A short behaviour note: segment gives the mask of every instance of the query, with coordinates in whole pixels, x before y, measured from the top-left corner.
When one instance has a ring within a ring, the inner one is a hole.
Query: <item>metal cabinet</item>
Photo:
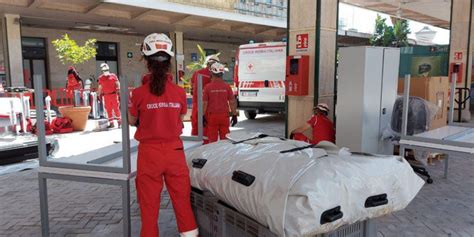
[[[337,125],[336,126],[336,141],[338,146],[343,147],[348,147],[353,151],[357,151],[381,154],[393,154],[393,147],[388,139],[384,139],[383,132],[390,128],[391,116],[394,103],[396,99],[400,53],[398,48],[370,47],[348,47],[340,49],[340,59],[338,71],[338,98],[336,108]]]

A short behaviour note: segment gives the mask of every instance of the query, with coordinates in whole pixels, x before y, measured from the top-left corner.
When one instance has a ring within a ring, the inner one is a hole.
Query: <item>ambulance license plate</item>
[[[251,97],[256,97],[257,95],[257,91],[242,91],[241,94],[242,96]]]

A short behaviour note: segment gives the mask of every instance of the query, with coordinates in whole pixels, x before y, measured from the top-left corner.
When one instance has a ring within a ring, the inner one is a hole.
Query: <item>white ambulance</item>
[[[245,110],[245,114],[248,119],[254,119],[258,113],[284,112],[285,108],[285,84],[286,58],[286,42],[270,42],[268,43],[258,43],[242,45],[238,49],[236,58],[234,82],[238,88],[238,93],[237,97],[239,110]]]

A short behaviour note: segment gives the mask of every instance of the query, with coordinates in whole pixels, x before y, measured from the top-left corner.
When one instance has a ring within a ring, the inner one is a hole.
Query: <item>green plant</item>
[[[207,66],[206,63],[206,55],[207,57],[205,50],[198,44],[197,46],[199,54],[199,58],[197,61],[189,63],[186,67],[188,69],[189,73],[180,79],[186,84],[189,84],[192,76],[195,71],[205,68]],[[217,55],[220,55],[220,53],[217,53]]]
[[[395,47],[404,47],[409,45],[408,40],[408,34],[412,33],[411,32],[409,26],[408,21],[404,19],[398,19],[395,23],[393,29],[393,33],[395,37]]]
[[[57,53],[58,58],[64,65],[69,64],[76,65],[81,64],[87,61],[96,56],[97,52],[95,47],[96,39],[90,39],[85,42],[83,46],[79,46],[76,41],[70,38],[67,34],[63,34],[62,38],[54,40],[52,43]]]
[[[396,47],[403,47],[408,45],[408,36],[411,32],[409,28],[408,21],[404,19],[399,19],[395,22],[393,27],[387,25],[386,20],[379,15],[376,16],[375,23],[375,31],[373,35],[370,39],[370,44],[373,46]]]

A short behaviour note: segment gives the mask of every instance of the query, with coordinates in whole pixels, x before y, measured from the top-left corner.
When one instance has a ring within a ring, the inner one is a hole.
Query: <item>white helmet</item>
[[[207,65],[209,63],[220,62],[220,60],[217,54],[213,54],[208,56],[207,56],[205,60],[205,65]]]
[[[325,103],[320,103],[314,108],[320,110],[324,112],[328,112],[327,113],[329,112],[329,108],[327,104]]]
[[[109,71],[110,69],[107,63],[103,63],[100,65],[101,71]]]
[[[218,62],[216,62],[211,65],[210,70],[213,74],[220,74],[225,72],[226,70],[225,71],[225,66],[222,64]]]
[[[150,56],[155,54],[159,52],[163,52],[171,56],[172,57],[174,56],[174,52],[172,50],[173,45],[171,40],[170,40],[168,36],[162,33],[158,34],[159,33],[153,33],[149,35],[144,39],[141,51],[146,56]]]

